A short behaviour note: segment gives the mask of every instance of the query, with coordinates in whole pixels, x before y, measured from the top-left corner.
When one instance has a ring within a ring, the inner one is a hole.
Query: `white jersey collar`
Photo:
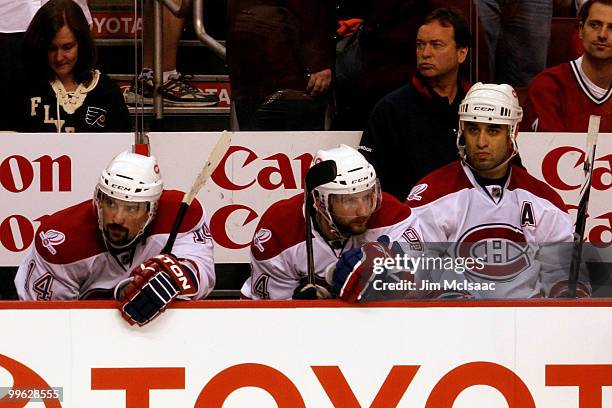
[[[600,105],[608,101],[612,95],[612,86],[607,89],[602,88],[593,83],[584,72],[582,68],[583,56],[581,56],[575,60],[569,62],[573,73],[579,85],[588,98],[596,104]]]
[[[473,187],[491,199],[495,204],[499,204],[504,197],[504,193],[508,187],[510,180],[512,176],[512,166],[510,166],[508,176],[506,181],[503,186],[495,185],[481,186],[476,179],[472,169],[468,165],[461,161],[461,165],[464,172],[468,178]]]

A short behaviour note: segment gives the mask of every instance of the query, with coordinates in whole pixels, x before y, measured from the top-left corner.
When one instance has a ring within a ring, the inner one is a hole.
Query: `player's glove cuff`
[[[571,291],[569,281],[566,280],[556,283],[550,291],[549,298],[571,298],[570,295]],[[585,298],[591,296],[591,292],[589,287],[581,282],[576,282],[575,287],[575,296],[572,298]]]
[[[331,292],[337,295],[339,294],[347,279],[354,269],[357,263],[361,261],[363,254],[361,248],[352,248],[342,254],[339,260],[334,265],[327,268],[326,275],[326,280],[330,288]]]
[[[177,287],[180,296],[189,297],[194,297],[198,292],[199,288],[199,284],[198,274],[191,268],[196,268],[194,264],[187,260],[179,260],[174,256],[170,254],[161,254],[149,259],[151,261],[156,262],[164,272],[165,271]]]
[[[173,255],[161,254],[147,260],[132,271],[129,282],[124,281],[117,285],[115,292],[121,302],[121,308],[122,316],[131,324],[144,325],[153,319],[166,309],[169,304],[178,296],[189,298],[198,294],[199,282],[196,274],[188,267],[183,266]]]

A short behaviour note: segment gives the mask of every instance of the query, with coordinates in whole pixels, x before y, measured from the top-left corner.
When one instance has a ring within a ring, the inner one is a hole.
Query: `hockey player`
[[[206,214],[199,202],[194,200],[183,221],[174,245],[172,254],[159,254],[168,237],[182,199],[182,192],[164,189],[156,158],[123,151],[110,162],[99,178],[93,198],[43,218],[36,233],[34,246],[19,267],[15,280],[19,298],[23,300],[69,300],[116,297],[121,303],[122,316],[130,323],[144,325],[164,310],[175,298],[188,299],[200,299],[210,294],[215,282],[212,239],[205,220]]]
[[[334,181],[319,186],[313,190],[314,204],[312,208],[304,208],[304,193],[273,204],[262,217],[256,230],[251,246],[251,275],[242,287],[242,296],[255,299],[316,299],[332,297],[340,290],[350,269],[344,275],[333,272],[341,255],[354,254],[364,244],[381,239],[404,242],[418,240],[416,221],[411,215],[410,208],[387,193],[381,193],[375,170],[359,152],[345,144],[336,148],[318,151],[313,162],[333,160],[337,168],[337,175]],[[312,216],[314,270],[317,282],[315,286],[307,285],[307,260],[304,211],[310,211]]]
[[[552,188],[528,174],[524,169],[509,162],[517,152],[516,138],[522,114],[515,91],[507,84],[500,85],[476,83],[469,91],[459,107],[459,127],[457,143],[461,159],[435,171],[424,178],[412,189],[407,201],[419,219],[422,231],[428,241],[449,243],[444,254],[462,268],[445,268],[416,276],[426,283],[441,283],[441,292],[454,292],[477,298],[510,298],[555,297],[567,295],[569,257],[573,235],[572,222],[560,197]],[[588,284],[578,286],[579,296],[587,296]],[[465,267],[471,257],[471,267]]]

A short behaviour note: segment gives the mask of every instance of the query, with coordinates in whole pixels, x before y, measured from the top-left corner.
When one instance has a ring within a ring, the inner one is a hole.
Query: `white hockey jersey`
[[[262,216],[251,244],[251,275],[244,284],[241,290],[243,296],[255,299],[291,299],[294,291],[307,276],[307,259],[305,235],[304,198],[302,194],[274,203]],[[375,242],[380,237],[386,234],[392,242],[406,243],[419,241],[417,222],[411,214],[411,208],[384,192],[380,209],[372,215],[367,224],[368,229],[365,233],[350,237],[342,249],[333,249],[325,238],[313,227],[313,244],[314,266],[317,282],[325,283],[325,274],[328,267],[336,264],[343,251],[358,247],[367,242]]]
[[[484,187],[478,184],[471,170],[458,160],[435,171],[420,181],[412,190],[406,201],[419,221],[425,241],[441,244],[427,244],[429,251],[438,248],[438,255],[449,261],[444,266],[436,265],[426,270],[417,270],[417,284],[441,295],[445,292],[466,293],[476,298],[510,298],[555,297],[567,289],[568,272],[573,238],[572,222],[561,198],[551,187],[533,177],[520,167],[512,165],[509,176],[504,186],[492,185]],[[465,267],[466,259],[471,259],[469,267]],[[580,290],[587,291],[586,286],[580,286]]]
[[[147,229],[146,237],[139,242],[132,251],[112,255],[107,249],[98,226],[98,218],[91,199],[43,218],[41,224],[36,233],[35,243],[19,267],[14,281],[20,300],[64,300],[112,298],[113,290],[117,283],[128,277],[132,269],[149,258],[159,254],[167,240],[183,196],[180,191],[166,190],[161,196],[156,217]],[[177,258],[188,260],[196,269],[201,285],[195,299],[206,297],[213,288],[215,281],[212,238],[205,220],[206,214],[200,203],[195,199],[186,214],[176,239],[172,252]]]

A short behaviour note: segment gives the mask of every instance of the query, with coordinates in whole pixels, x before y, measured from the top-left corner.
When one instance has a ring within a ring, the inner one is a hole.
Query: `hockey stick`
[[[217,167],[225,155],[229,148],[231,143],[231,138],[229,133],[224,130],[221,136],[211,152],[204,166],[196,178],[190,190],[184,196],[176,216],[174,224],[171,230],[167,241],[161,252],[167,254],[171,253],[179,228],[192,201],[206,181]]]
[[[308,279],[308,284],[315,285],[315,279],[312,234],[311,217],[311,209],[314,203],[314,200],[311,193],[316,188],[324,184],[331,182],[336,178],[337,172],[336,163],[332,160],[327,160],[315,164],[309,169],[305,177],[304,201],[305,203],[305,225],[306,243],[307,257]]]
[[[580,192],[580,198],[577,211],[574,236],[574,244],[571,261],[569,275],[569,296],[573,299],[576,295],[576,286],[578,281],[583,245],[585,228],[588,215],[587,213],[590,195],[592,176],[594,164],[596,147],[600,123],[600,116],[591,115],[589,121],[587,139],[587,144],[585,152],[585,159],[583,168],[585,180]]]

